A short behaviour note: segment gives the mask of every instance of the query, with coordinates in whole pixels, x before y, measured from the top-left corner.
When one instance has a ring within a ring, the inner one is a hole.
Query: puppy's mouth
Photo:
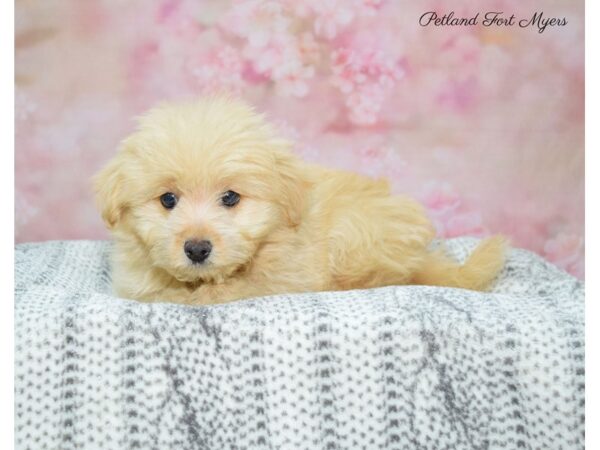
[[[166,269],[169,273],[173,277],[184,284],[191,289],[195,289],[203,284],[222,284],[232,277],[246,270],[246,265],[232,265],[221,267],[217,266],[211,261],[206,261],[200,264],[191,262],[187,264],[184,270],[177,271],[173,271]]]
[[[221,268],[216,266],[212,261],[207,260],[201,263],[189,261],[182,267],[174,268],[164,268],[173,278],[189,287],[194,289],[203,284],[209,283],[222,284],[228,276],[230,272]]]
[[[213,263],[209,261],[205,261],[201,263],[189,261],[182,267],[174,270],[166,269],[170,274],[179,281],[185,283],[196,283],[200,284],[204,283],[208,273],[213,271],[215,267]]]
[[[185,285],[189,291],[194,291],[200,287],[205,282],[201,279],[198,280],[185,282]]]
[[[206,268],[210,267],[214,265],[211,260],[206,260],[198,262],[199,261],[193,261],[190,260],[186,261],[186,267],[189,267],[195,269],[199,269]]]

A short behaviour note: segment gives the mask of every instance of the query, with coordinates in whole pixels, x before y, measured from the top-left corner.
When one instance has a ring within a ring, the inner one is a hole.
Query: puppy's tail
[[[416,284],[462,288],[480,291],[487,289],[504,266],[507,245],[506,240],[500,236],[495,236],[484,240],[478,245],[463,265],[457,263],[444,254],[442,250],[438,250],[429,254],[421,270],[417,273],[412,281]]]

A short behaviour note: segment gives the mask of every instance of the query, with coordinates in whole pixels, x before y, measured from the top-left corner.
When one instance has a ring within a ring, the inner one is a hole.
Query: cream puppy
[[[95,187],[103,219],[114,235],[113,274],[114,289],[119,296],[146,301],[167,301],[191,304],[211,304],[271,294],[364,288],[390,285],[423,284],[482,290],[487,288],[504,265],[505,240],[495,237],[482,241],[462,267],[439,250],[431,252],[430,245],[436,233],[421,206],[410,199],[392,195],[387,182],[306,164],[289,152],[289,143],[279,137],[260,115],[244,103],[227,97],[213,97],[194,102],[162,105],[141,116],[137,131],[123,141],[119,152],[95,178]]]

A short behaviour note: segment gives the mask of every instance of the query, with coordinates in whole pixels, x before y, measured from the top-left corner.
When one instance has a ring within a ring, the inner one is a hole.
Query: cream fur
[[[113,278],[115,291],[121,296],[147,301],[163,300],[191,304],[213,304],[249,297],[280,293],[363,288],[410,283],[458,287],[485,290],[504,265],[505,240],[497,237],[483,241],[462,267],[441,252],[427,250],[436,233],[421,206],[410,199],[391,195],[387,182],[306,164],[289,152],[289,144],[277,136],[263,118],[242,102],[226,97],[212,97],[200,101],[159,106],[141,117],[137,131],[124,140],[117,155],[95,178],[95,187],[103,218],[114,235]],[[210,240],[214,246],[210,257],[202,265],[192,265],[183,252],[183,242],[191,238]],[[220,194],[231,189],[241,195],[241,202],[230,210],[219,203]],[[179,202],[173,210],[166,210],[158,200],[165,191],[179,195]]]

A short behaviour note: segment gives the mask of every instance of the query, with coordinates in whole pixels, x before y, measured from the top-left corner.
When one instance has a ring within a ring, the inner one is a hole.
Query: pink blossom
[[[363,125],[369,125],[374,124],[377,120],[379,112],[385,99],[385,91],[382,87],[375,84],[365,84],[355,89],[346,96],[346,105],[349,110],[349,118],[353,123]]]
[[[345,0],[321,0],[315,2],[314,11],[316,16],[314,20],[314,29],[316,34],[330,40],[336,37],[340,29],[348,25],[355,18],[355,7],[353,2]]]
[[[314,68],[311,66],[304,66],[298,60],[295,64],[289,64],[282,68],[273,72],[273,77],[277,82],[276,86],[281,93],[285,95],[289,95],[297,97],[303,97],[307,95],[309,90],[309,85],[308,80],[314,76]]]
[[[272,38],[265,47],[259,48],[251,46],[246,46],[244,50],[244,56],[251,61],[257,72],[266,74],[276,78],[278,74],[282,74],[287,72],[289,67],[294,66],[301,65],[301,60],[298,47],[297,42],[292,36],[286,35],[282,35]]]
[[[284,35],[280,35],[270,41],[267,46],[260,49],[252,46],[246,46],[244,54],[246,58],[250,60],[254,69],[257,73],[265,75],[274,81],[279,92],[285,95],[290,95],[298,97],[302,97],[306,95],[309,89],[308,80],[314,76],[315,70],[313,66],[305,63],[303,60],[300,45],[302,40]]]
[[[195,65],[191,70],[192,74],[200,85],[203,92],[213,92],[223,90],[239,93],[244,85],[243,76],[245,65],[244,61],[238,51],[234,48],[230,46],[226,46],[218,50],[209,54]]]
[[[309,32],[305,32],[300,34],[297,42],[297,46],[300,58],[304,61],[308,63],[315,63],[319,62],[321,49],[313,34]]]
[[[221,21],[221,26],[228,31],[246,39],[249,45],[259,48],[265,47],[275,37],[279,35],[286,34],[290,21],[289,17],[284,13],[284,8],[281,3],[274,1],[250,0],[237,1],[230,11],[224,17]]]
[[[402,76],[403,72],[398,61],[386,56],[381,50],[368,48],[362,49],[340,48],[332,53],[332,74],[331,82],[336,87],[346,96],[346,105],[349,111],[349,118],[354,123],[362,125],[370,125],[376,122],[387,93],[393,88],[395,84]]]

